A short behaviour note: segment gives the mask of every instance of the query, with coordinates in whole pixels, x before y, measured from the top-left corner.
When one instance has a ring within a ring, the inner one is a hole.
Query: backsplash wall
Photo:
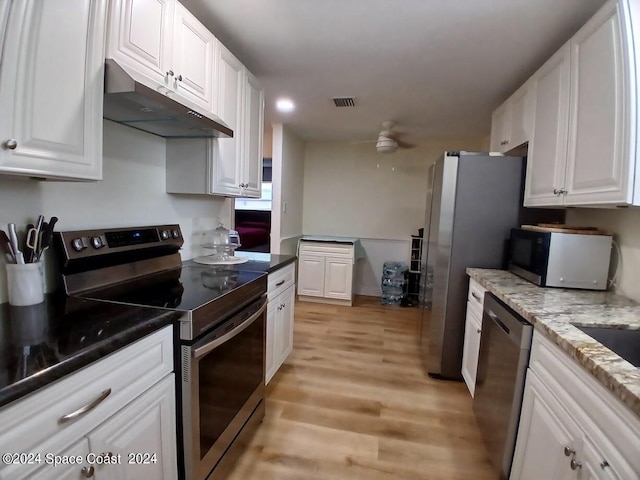
[[[567,223],[584,226],[593,226],[610,231],[615,234],[614,238],[620,247],[622,255],[621,269],[618,275],[616,292],[640,302],[640,209],[592,209],[567,209]],[[617,254],[614,250],[612,259],[616,262]]]
[[[230,216],[229,201],[219,197],[167,194],[165,184],[165,139],[104,120],[103,182],[42,182],[11,176],[0,176],[0,226],[5,230],[7,223],[14,222],[22,229],[26,223],[32,223],[40,212],[48,218],[54,215],[60,218],[55,230],[65,230],[170,223],[179,223],[183,232],[185,243],[181,252],[182,258],[188,259],[203,253],[199,245],[199,237],[204,229],[214,228],[218,217],[228,226]],[[0,302],[7,302],[6,280],[3,257],[0,261]],[[53,282],[49,281],[47,289],[51,290]]]

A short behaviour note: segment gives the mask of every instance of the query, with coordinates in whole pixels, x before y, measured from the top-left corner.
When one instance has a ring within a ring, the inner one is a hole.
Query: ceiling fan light
[[[395,152],[398,148],[398,144],[394,139],[387,137],[381,135],[378,139],[376,146],[377,151],[383,153],[391,153]]]

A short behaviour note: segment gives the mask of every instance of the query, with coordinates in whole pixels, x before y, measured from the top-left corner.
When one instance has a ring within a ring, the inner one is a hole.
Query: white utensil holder
[[[44,302],[44,287],[43,270],[42,261],[37,263],[15,264],[6,264],[9,304],[16,306],[26,306],[38,304]]]

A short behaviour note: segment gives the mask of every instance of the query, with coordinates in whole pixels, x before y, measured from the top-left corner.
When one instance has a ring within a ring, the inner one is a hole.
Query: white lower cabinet
[[[326,302],[351,305],[353,300],[353,277],[355,257],[353,244],[346,245],[306,241],[301,244],[299,254],[298,288],[297,292],[301,300]]]
[[[463,355],[461,372],[464,380],[472,396],[474,396],[479,354],[482,325],[483,305],[484,297],[486,290],[477,282],[470,278],[465,325],[465,332],[463,346]]]
[[[473,398],[474,395],[480,344],[482,322],[481,317],[479,317],[468,304],[465,325],[465,331],[463,349],[462,370],[461,372],[464,380]]]
[[[176,479],[176,468],[175,459],[177,458],[175,436],[175,398],[174,375],[172,374],[164,379],[88,435],[90,450],[100,455],[118,459],[120,463],[114,464],[95,465],[95,479],[130,480],[149,478],[156,480]]]
[[[293,345],[294,312],[295,302],[295,266],[292,264],[269,274],[268,283],[268,305],[267,312],[266,345],[265,383],[269,382],[292,351]]]
[[[573,479],[578,477],[571,469],[571,451],[577,451],[579,438],[579,428],[561,405],[546,388],[542,385],[534,373],[529,370],[524,396],[520,421],[520,433],[518,439],[518,448],[515,455],[511,473],[511,479],[560,479]],[[566,446],[568,455],[564,455]]]
[[[41,463],[0,465],[0,480],[47,479],[75,479],[89,478],[122,480],[148,478],[167,480],[177,479],[175,380],[173,372],[173,326],[168,326],[94,363],[0,409],[0,447],[3,453],[8,452],[41,454]],[[53,466],[47,459],[46,454],[79,457],[77,463]],[[113,459],[102,463],[94,457]],[[141,454],[132,458],[129,454]]]
[[[623,480],[640,478],[640,419],[557,346],[534,330],[534,335],[512,468],[510,480],[566,479],[579,480]]]
[[[89,443],[88,438],[83,438],[62,452],[50,452],[62,458],[67,457],[82,458],[83,462],[79,464],[55,465],[46,465],[22,478],[32,478],[40,480],[78,480],[91,478],[91,473],[96,471],[92,467],[84,462],[90,452]]]

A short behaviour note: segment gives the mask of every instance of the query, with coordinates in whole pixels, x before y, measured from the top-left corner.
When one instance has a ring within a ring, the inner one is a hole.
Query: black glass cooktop
[[[0,304],[0,407],[16,399],[50,383],[145,336],[177,320],[179,313],[144,307],[135,307],[53,295],[47,295],[43,304],[25,307],[14,307],[7,304]]]
[[[88,298],[128,304],[171,309],[181,311],[193,311],[210,303],[234,291],[237,292],[239,288],[266,276],[264,272],[240,271],[230,268],[209,268],[185,266],[181,268],[145,277],[81,295]]]

